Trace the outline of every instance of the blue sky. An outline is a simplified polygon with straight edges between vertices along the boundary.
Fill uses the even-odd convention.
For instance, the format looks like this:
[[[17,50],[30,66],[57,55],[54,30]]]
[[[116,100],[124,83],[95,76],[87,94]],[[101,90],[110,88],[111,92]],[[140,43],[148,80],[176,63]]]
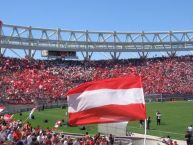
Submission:
[[[127,32],[136,31],[159,31],[182,30],[193,30],[193,0],[33,0],[29,1],[25,0],[5,0],[1,1],[0,8],[0,18],[4,23],[11,24],[31,26],[39,27],[56,28],[70,29],[79,30],[102,31],[129,31]]]
[[[4,21],[4,23],[22,25],[30,25],[40,27],[47,27],[56,28],[60,27],[66,29],[94,30],[123,31],[143,31],[175,30],[187,30],[193,28],[193,0],[94,0],[30,0],[5,0],[1,1],[0,12],[0,19]]]

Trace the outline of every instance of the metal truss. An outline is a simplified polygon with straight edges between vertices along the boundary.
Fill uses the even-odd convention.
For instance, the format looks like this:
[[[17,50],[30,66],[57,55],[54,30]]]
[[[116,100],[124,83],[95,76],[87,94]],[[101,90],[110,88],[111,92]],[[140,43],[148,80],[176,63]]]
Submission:
[[[12,50],[17,49],[24,49],[26,56],[33,57],[35,54],[36,50],[44,50],[67,51],[74,51],[81,52],[84,58],[88,59],[92,56],[93,52],[109,52],[113,59],[118,59],[123,52],[137,52],[140,57],[147,57],[149,52],[166,52],[169,56],[175,55],[177,51],[193,51],[193,31],[180,31],[158,32],[103,32],[80,31],[57,29],[37,28],[31,27],[3,24],[0,33],[0,48],[4,48],[4,51],[1,50],[2,56],[5,52],[5,50],[11,48]]]

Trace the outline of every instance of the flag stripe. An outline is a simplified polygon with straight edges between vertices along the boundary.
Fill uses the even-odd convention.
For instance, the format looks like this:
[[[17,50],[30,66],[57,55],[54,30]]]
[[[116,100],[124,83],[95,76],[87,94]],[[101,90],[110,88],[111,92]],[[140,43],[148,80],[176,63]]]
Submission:
[[[138,120],[145,119],[146,117],[145,108],[145,104],[130,104],[128,105],[110,105],[94,108],[79,112],[73,113],[69,113],[69,124],[72,125],[78,125],[89,124],[102,123],[117,122],[125,120],[130,120],[130,121],[134,120]],[[143,112],[145,113],[142,113]]]
[[[69,125],[82,125],[87,124],[102,123],[119,122],[133,120],[144,120],[146,117],[146,113],[144,97],[141,79],[139,76],[134,76],[130,77],[126,77],[109,79],[92,82],[86,83],[79,86],[71,90],[67,93],[69,118]]]
[[[86,91],[100,89],[121,89],[138,88],[142,88],[141,79],[140,77],[136,76],[131,76],[133,77],[128,77],[116,78],[101,80],[100,81],[96,81],[85,83],[75,88],[70,90],[67,94],[68,95],[80,93],[84,92],[86,89]]]
[[[37,108],[36,107],[32,109],[29,115],[30,120],[31,119],[32,115]]]
[[[93,108],[98,107],[114,104],[118,105],[137,104],[145,104],[144,98],[143,95],[143,89],[141,88],[134,88],[130,89],[102,89],[98,90],[86,91],[80,94],[74,94],[69,97],[68,96],[69,110],[67,111],[72,112],[77,112]]]
[[[6,107],[2,105],[0,105],[0,112],[2,112]]]

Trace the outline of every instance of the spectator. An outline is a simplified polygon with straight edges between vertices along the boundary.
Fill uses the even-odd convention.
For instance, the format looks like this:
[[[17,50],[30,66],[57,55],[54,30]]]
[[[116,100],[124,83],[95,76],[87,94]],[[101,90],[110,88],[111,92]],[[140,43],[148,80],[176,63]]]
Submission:
[[[156,113],[156,119],[157,125],[160,125],[161,121],[161,114],[158,110]]]
[[[141,120],[139,121],[140,127],[141,128],[145,127],[144,126],[144,120]]]
[[[160,58],[152,58],[144,60],[137,59],[123,60],[111,61],[113,60],[87,61],[67,61],[51,60],[53,61],[45,60],[22,59],[12,58],[0,57],[0,97],[4,99],[6,103],[15,105],[18,104],[33,104],[37,101],[41,101],[45,104],[58,100],[65,97],[66,92],[70,89],[82,83],[90,81],[94,81],[109,78],[115,77],[119,77],[131,75],[139,75],[142,77],[145,95],[152,94],[179,94],[188,95],[193,93],[192,89],[193,85],[193,67],[192,69],[193,61],[193,56],[184,56],[182,57]]]
[[[191,142],[191,136],[192,136],[188,130],[185,135],[185,140],[186,138],[187,145],[192,145]]]
[[[173,142],[170,136],[167,136],[166,140],[166,144],[169,144],[167,145],[173,144]]]
[[[173,145],[178,145],[177,140],[176,142],[175,140]]]
[[[114,138],[111,133],[109,136],[109,144],[112,145],[114,144]]]
[[[150,116],[147,118],[147,128],[149,131],[150,127],[151,120]]]
[[[193,128],[191,124],[190,127],[189,125],[187,129],[188,131],[192,136]]]

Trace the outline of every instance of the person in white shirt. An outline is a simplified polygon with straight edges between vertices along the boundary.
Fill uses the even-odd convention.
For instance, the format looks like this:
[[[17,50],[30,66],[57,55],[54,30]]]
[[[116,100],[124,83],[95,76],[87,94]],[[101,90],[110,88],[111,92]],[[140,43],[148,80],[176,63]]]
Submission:
[[[37,136],[37,140],[40,144],[43,143],[44,139],[43,133],[41,133]]]
[[[27,136],[27,145],[30,145],[32,141],[32,135],[31,134]]]
[[[79,138],[77,139],[73,142],[73,145],[80,145],[80,143]]]
[[[12,131],[8,134],[7,139],[9,141],[13,141],[13,135],[12,134],[13,132]]]
[[[64,145],[68,145],[67,137],[66,139],[65,137],[63,144]]]
[[[161,114],[158,110],[156,113],[156,117],[157,125],[160,125],[161,123]]]
[[[189,127],[188,125],[187,131],[188,129],[188,133],[189,131],[192,135],[193,129],[192,125],[190,125]]]

